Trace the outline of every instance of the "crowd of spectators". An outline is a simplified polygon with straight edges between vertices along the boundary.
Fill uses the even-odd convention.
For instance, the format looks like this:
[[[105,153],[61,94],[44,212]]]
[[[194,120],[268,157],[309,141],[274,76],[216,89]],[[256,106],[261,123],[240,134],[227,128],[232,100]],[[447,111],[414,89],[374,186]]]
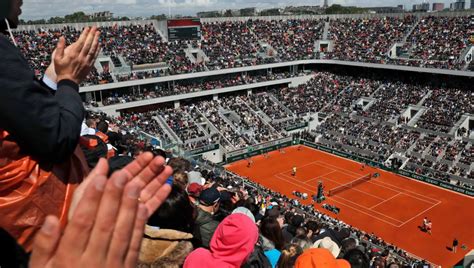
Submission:
[[[117,25],[100,27],[102,54],[110,57],[111,63],[116,67],[123,67],[120,58],[133,69],[130,73],[114,73],[108,70],[92,73],[90,79],[83,85],[90,85],[114,82],[113,76],[117,77],[116,81],[123,81],[194,72],[256,65],[259,64],[317,58],[316,41],[321,39],[325,21],[319,20],[295,19],[267,20],[250,20],[243,21],[227,21],[202,23],[202,40],[183,40],[167,41],[153,24],[143,24],[137,23],[124,26]],[[401,18],[393,17],[363,18],[356,19],[346,18],[331,20],[328,39],[335,40],[333,52],[325,52],[325,57],[331,59],[451,69],[471,68],[459,57],[470,45],[469,30],[473,16],[443,17],[421,17],[418,22],[415,16],[406,16]],[[26,31],[21,31],[16,34],[16,41],[38,76],[42,75],[50,62],[50,56],[60,36],[64,36],[68,42],[77,39],[81,30],[69,25],[59,29],[41,29]],[[406,51],[405,56],[394,59],[388,58],[388,51],[395,42],[405,42],[402,50]],[[206,58],[198,60],[185,54],[187,49],[202,49]],[[159,69],[148,71],[136,71],[132,67],[144,64],[152,65],[163,64]]]
[[[223,108],[234,112],[234,114],[228,114],[228,120],[233,123],[236,130],[242,133],[247,133],[250,137],[256,143],[261,143],[273,140],[278,138],[282,136],[268,123],[264,121],[256,112],[252,110],[248,104],[250,101],[248,97],[244,96],[233,97],[223,98],[221,101],[221,105]],[[237,116],[232,118],[232,115],[236,115]]]
[[[210,61],[206,64],[210,70],[248,66],[259,64],[263,60],[261,55],[266,55],[266,49],[260,44],[258,36],[253,33],[252,26],[253,24],[251,20],[246,21],[230,21],[206,23],[202,24],[202,41],[200,47],[204,52]]]
[[[314,59],[316,55],[317,49],[315,46],[316,41],[322,39],[323,28],[324,24],[323,20],[295,19],[289,19],[285,20],[258,20],[252,21],[253,27],[251,31],[260,38],[260,41],[270,45],[275,52],[268,52],[269,56],[272,56],[276,62],[283,62],[297,60]]]
[[[424,87],[397,82],[393,82],[389,83],[385,83],[371,96],[377,100],[367,111],[360,111],[360,114],[365,115],[370,115],[374,118],[381,121],[390,121],[400,116],[404,109],[405,109],[410,105],[416,105],[425,96],[429,89],[428,87]]]
[[[301,74],[294,74],[287,72],[282,73],[254,74],[249,73],[245,74],[239,74],[241,73],[212,77],[207,77],[199,79],[195,79],[176,81],[171,84],[160,84],[150,88],[144,85],[142,90],[136,90],[132,88],[127,89],[107,90],[102,93],[103,97],[102,104],[105,106],[120,103],[124,103],[174,95],[178,95],[206,90],[210,90],[236,86],[252,84],[261,82],[270,81],[294,77]],[[154,77],[154,73],[158,76],[158,72],[152,72],[150,77]],[[134,73],[134,75],[140,75],[140,73]]]
[[[439,17],[428,16],[420,19],[417,25],[408,37],[406,45],[409,49],[410,58],[421,59],[426,62],[426,67],[437,68],[456,69],[460,69],[465,66],[465,62],[460,58],[462,51],[469,46],[470,30],[472,30],[472,22],[473,16]]]
[[[338,19],[331,21],[331,25],[329,31],[329,39],[334,40],[335,43],[333,51],[328,53],[328,58],[342,60],[367,62],[376,63],[385,63],[388,58],[388,52],[394,43],[402,40],[407,33],[412,29],[416,21],[416,17],[412,16],[406,16],[402,18],[393,17],[355,18]]]
[[[291,87],[282,89],[278,89],[270,91],[280,102],[295,114],[300,115],[321,111],[326,105],[330,105],[333,100],[334,100],[341,90],[345,89],[351,82],[351,77],[347,76],[342,76],[327,72],[318,72],[310,81],[297,87]]]
[[[461,117],[465,113],[474,114],[474,92],[465,90],[440,88],[434,88],[429,97],[422,105],[429,108],[423,115],[418,123],[418,127],[438,131],[447,133]]]

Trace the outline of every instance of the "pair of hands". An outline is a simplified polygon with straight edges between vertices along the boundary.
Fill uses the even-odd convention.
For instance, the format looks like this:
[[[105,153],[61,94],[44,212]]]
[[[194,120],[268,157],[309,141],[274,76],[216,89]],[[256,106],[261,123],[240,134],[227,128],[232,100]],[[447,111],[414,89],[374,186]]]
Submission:
[[[51,57],[52,62],[45,73],[50,79],[56,83],[62,80],[71,80],[78,84],[80,84],[87,76],[91,70],[98,55],[99,55],[100,51],[99,41],[100,33],[95,26],[91,28],[86,27],[81,34],[78,40],[72,44],[66,47],[66,42],[64,37],[60,37],[58,44]]]
[[[165,182],[172,173],[172,169],[166,165],[162,157],[153,158],[153,154],[147,152],[142,154],[135,160],[121,170],[117,171],[107,178],[108,165],[106,160],[101,159],[86,179],[74,193],[74,200],[71,208],[72,216],[62,235],[59,220],[54,216],[48,216],[43,226],[36,236],[30,261],[30,267],[76,267],[80,268],[105,267],[135,267],[138,259],[145,224],[150,215],[164,202],[171,190],[171,186]]]

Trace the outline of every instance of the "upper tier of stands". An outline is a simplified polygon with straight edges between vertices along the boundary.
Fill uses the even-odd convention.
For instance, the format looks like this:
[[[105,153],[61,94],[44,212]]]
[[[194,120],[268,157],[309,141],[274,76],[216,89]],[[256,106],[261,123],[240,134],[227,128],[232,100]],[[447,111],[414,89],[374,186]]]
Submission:
[[[97,69],[83,85],[99,84],[177,74],[257,65],[261,64],[309,59],[333,59],[338,60],[401,65],[459,70],[472,70],[469,60],[473,58],[469,49],[473,46],[471,35],[474,31],[474,15],[467,13],[459,16],[432,16],[422,17],[408,14],[401,17],[335,18],[328,21],[322,18],[289,18],[207,21],[202,24],[202,40],[170,41],[166,40],[166,30],[159,27],[157,21],[150,21],[112,24],[108,23],[100,27],[101,34],[102,53],[95,65]],[[31,26],[20,28],[15,36],[20,48],[29,60],[37,75],[41,76],[50,61],[50,55],[61,34],[70,42],[80,34],[80,25],[59,26],[37,27]],[[389,56],[395,45],[401,52],[396,56]],[[322,40],[330,43],[326,49],[317,46]]]

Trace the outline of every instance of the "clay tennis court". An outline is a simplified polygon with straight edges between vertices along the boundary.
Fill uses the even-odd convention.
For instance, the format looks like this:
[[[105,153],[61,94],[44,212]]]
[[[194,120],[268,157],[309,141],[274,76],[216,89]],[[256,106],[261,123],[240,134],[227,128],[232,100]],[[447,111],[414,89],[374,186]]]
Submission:
[[[379,177],[357,184],[352,188],[343,190],[328,197],[325,202],[338,207],[342,210],[338,215],[332,213],[317,206],[318,210],[330,215],[369,233],[373,232],[385,240],[435,264],[450,267],[459,262],[474,245],[474,199],[469,197],[420,182],[378,169],[367,166],[363,169],[359,163],[307,147],[302,146],[300,151],[295,145],[284,149],[284,153],[272,151],[267,159],[261,155],[252,158],[253,162],[251,167],[247,167],[247,161],[243,160],[227,165],[227,169],[242,176],[247,177],[267,187],[293,198],[292,191],[306,192],[310,196],[316,193],[318,181],[322,181],[326,192],[339,186],[347,184],[371,174],[380,173]],[[426,215],[433,223],[432,235],[420,231],[418,227]],[[461,245],[466,244],[468,250],[460,250],[455,254],[448,250],[455,236],[459,241]],[[297,167],[296,176],[292,176],[291,168]],[[302,202],[307,204],[311,203],[310,198]]]

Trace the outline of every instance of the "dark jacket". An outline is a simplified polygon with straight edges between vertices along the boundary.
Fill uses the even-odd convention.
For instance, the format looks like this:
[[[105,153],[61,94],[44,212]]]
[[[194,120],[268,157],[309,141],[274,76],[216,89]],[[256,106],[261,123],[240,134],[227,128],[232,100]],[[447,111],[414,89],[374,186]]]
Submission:
[[[195,223],[194,232],[193,234],[198,241],[200,242],[203,247],[208,248],[209,248],[209,244],[212,237],[219,224],[219,222],[213,218],[213,216],[209,213],[199,208],[198,209],[198,214]]]
[[[72,154],[78,143],[81,127],[81,123],[84,117],[84,108],[78,92],[78,85],[68,79],[58,82],[58,90],[54,93],[41,82],[37,80],[27,61],[22,55],[19,49],[14,46],[4,35],[0,34],[0,129],[8,132],[12,140],[17,143],[24,154],[30,155],[42,162],[61,162]]]

